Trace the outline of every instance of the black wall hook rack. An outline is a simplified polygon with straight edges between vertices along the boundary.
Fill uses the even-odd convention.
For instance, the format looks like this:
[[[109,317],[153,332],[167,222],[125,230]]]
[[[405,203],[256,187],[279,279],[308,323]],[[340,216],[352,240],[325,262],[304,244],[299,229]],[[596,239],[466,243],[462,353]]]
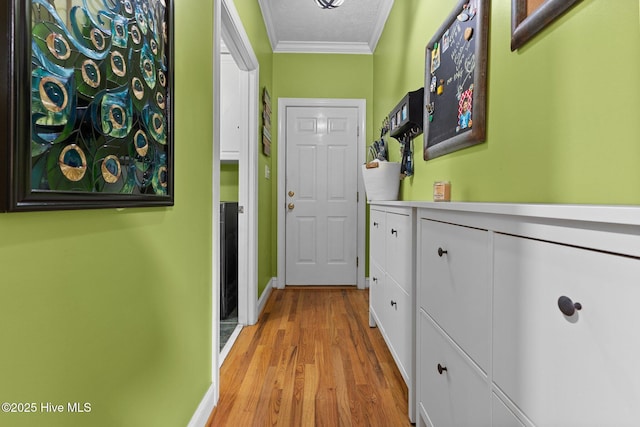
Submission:
[[[389,116],[390,124],[390,136],[400,140],[404,140],[408,138],[414,138],[423,133],[423,111],[422,106],[424,102],[424,87],[417,90],[407,93],[391,112]]]

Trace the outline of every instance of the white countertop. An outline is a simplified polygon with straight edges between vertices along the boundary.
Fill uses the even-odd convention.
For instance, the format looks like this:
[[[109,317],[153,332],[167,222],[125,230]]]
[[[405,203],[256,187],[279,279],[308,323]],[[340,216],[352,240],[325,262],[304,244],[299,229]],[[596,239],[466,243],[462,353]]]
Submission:
[[[548,204],[503,203],[469,202],[444,202],[422,201],[372,201],[368,204],[374,206],[407,207],[443,211],[478,213],[548,219],[592,222],[625,225],[640,226],[640,206],[626,205]]]

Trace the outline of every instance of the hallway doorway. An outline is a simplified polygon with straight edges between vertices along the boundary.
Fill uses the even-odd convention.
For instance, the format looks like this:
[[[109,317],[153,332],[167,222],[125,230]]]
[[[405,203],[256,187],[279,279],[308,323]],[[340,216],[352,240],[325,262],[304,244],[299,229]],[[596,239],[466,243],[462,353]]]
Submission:
[[[286,225],[286,285],[357,285],[357,176],[359,171],[357,167],[358,111],[357,107],[289,107],[286,111],[286,188],[287,194]]]
[[[357,126],[356,135],[356,155],[352,158],[350,167],[356,172],[355,182],[352,188],[357,205],[356,234],[356,282],[358,289],[365,289],[364,269],[365,265],[365,210],[366,204],[363,181],[359,171],[360,165],[365,162],[366,120],[366,100],[362,99],[292,98],[278,98],[278,133],[280,137],[278,145],[278,164],[287,165],[287,147],[289,143],[287,133],[287,113],[289,109],[299,108],[323,109],[355,109]],[[278,287],[283,289],[288,282],[286,248],[288,243],[286,233],[286,219],[289,202],[289,191],[286,180],[287,173],[286,166],[278,172]]]
[[[234,4],[232,0],[220,0],[220,31],[215,34],[214,95],[215,114],[214,121],[214,160],[219,172],[222,161],[226,165],[233,164],[237,169],[237,310],[233,315],[234,321],[239,325],[251,325],[257,321],[257,181],[258,87],[259,65]],[[224,60],[232,60],[238,73],[236,77],[241,89],[234,91],[241,106],[240,116],[237,121],[238,127],[235,134],[227,139],[234,139],[233,153],[229,154],[229,144],[222,140],[221,124],[223,119],[221,80],[222,55],[228,56]],[[220,310],[220,269],[218,265],[217,280],[213,287],[215,308],[214,313],[214,370],[218,370],[231,346],[221,345],[221,337],[232,344],[239,331],[234,327],[230,334],[221,330],[222,310]],[[220,249],[220,227],[215,220],[213,244]],[[219,196],[214,211],[220,216]],[[228,313],[224,313],[225,321],[229,318]],[[219,181],[213,184],[219,187]],[[213,259],[217,264],[220,259]]]

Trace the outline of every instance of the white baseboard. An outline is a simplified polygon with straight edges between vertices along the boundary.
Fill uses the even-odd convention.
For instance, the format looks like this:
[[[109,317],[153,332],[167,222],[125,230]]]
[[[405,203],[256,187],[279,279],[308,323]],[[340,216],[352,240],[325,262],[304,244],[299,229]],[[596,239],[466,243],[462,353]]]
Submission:
[[[276,286],[273,284],[277,284],[277,279],[275,278],[271,278],[271,279],[262,293],[258,301],[258,317],[260,316],[272,291],[272,289]]]
[[[209,388],[205,394],[196,411],[189,422],[187,427],[205,427],[210,416],[216,404],[216,392],[215,388],[212,383]]]
[[[365,278],[365,289],[369,289],[370,284],[370,280],[367,276],[367,278]]]
[[[279,280],[277,277],[272,277],[271,281],[271,285],[272,289],[284,289],[284,288],[283,284],[282,287]]]
[[[237,325],[226,343],[223,348],[220,352],[218,362],[221,368],[232,347],[239,335],[243,327],[242,325]]]
[[[208,420],[217,402],[216,390],[213,384],[211,384],[191,419],[187,427],[205,427]],[[272,278],[269,282],[259,298],[257,310],[260,315],[264,309],[267,301],[273,289],[277,284],[277,278]],[[236,333],[239,333],[239,327]]]

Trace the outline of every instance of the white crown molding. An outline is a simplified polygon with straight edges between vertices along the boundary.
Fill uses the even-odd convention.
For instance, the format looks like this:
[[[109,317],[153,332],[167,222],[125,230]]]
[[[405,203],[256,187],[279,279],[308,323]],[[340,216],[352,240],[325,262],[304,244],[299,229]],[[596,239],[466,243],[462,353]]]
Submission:
[[[368,43],[353,43],[331,42],[279,42],[273,51],[276,53],[317,53],[340,54],[366,54],[370,55],[373,53]]]
[[[282,41],[278,40],[277,34],[269,0],[258,0],[266,30],[273,53],[312,53],[365,54],[373,54],[384,29],[386,22],[394,4],[394,0],[382,0],[376,17],[376,21],[369,42],[316,42],[294,41]]]
[[[380,9],[378,10],[378,14],[371,38],[369,42],[369,45],[371,52],[374,52],[376,48],[385,26],[387,20],[393,7],[394,0],[385,0],[380,3]]]
[[[277,38],[274,24],[269,5],[266,3],[270,0],[258,0],[261,11],[265,25],[268,37],[273,51],[274,51],[277,44]]]

